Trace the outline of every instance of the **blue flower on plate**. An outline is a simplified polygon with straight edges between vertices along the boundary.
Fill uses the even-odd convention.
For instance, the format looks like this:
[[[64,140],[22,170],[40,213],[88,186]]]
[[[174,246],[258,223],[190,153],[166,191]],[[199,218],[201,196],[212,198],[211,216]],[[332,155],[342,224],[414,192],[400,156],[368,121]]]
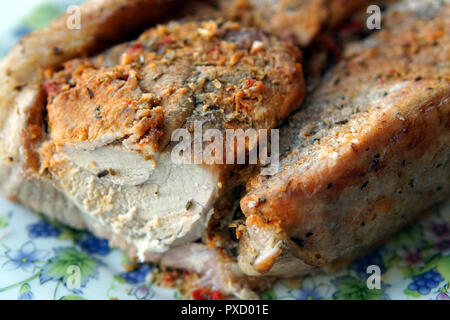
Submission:
[[[38,222],[27,226],[27,230],[30,237],[30,238],[51,237],[57,237],[62,233],[62,229],[56,226],[55,226],[44,220],[42,220]]]
[[[316,284],[314,281],[308,278],[303,281],[302,280],[301,289],[294,295],[297,300],[319,300],[323,298],[324,296],[321,291],[320,288],[322,286]]]
[[[78,244],[85,253],[92,254],[105,255],[109,254],[110,251],[109,244],[108,240],[104,239],[100,239],[92,235],[88,234],[87,235],[82,237],[78,242]]]
[[[44,250],[38,250],[35,245],[32,241],[28,241],[23,244],[19,250],[10,251],[6,252],[6,255],[9,260],[4,263],[1,267],[7,270],[12,270],[21,269],[27,272],[32,272],[35,268],[35,263],[39,262],[44,260],[48,253]]]
[[[130,272],[124,272],[118,275],[120,276],[120,277],[130,284],[135,284],[143,282],[145,282],[147,274],[148,274],[153,270],[152,266],[147,264],[143,264],[140,268],[134,271]]]

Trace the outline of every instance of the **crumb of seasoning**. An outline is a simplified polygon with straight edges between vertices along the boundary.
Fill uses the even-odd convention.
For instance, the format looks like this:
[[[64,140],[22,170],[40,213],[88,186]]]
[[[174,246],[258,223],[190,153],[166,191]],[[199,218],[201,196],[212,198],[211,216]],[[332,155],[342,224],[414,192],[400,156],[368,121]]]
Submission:
[[[192,201],[191,200],[187,201],[187,202],[185,206],[185,209],[188,210],[189,210],[192,205]]]
[[[255,201],[249,201],[248,206],[249,208],[253,208],[257,206],[257,202]]]
[[[220,89],[222,86],[221,82],[219,80],[215,79],[212,81],[212,82],[214,86],[218,89]]]
[[[395,118],[396,118],[402,121],[406,121],[406,118],[399,113],[398,112],[395,114]]]
[[[258,199],[259,203],[265,203],[266,201],[266,199],[264,198],[260,198]]]
[[[103,170],[97,173],[97,177],[100,178],[104,177],[109,174],[109,171],[107,170]]]
[[[418,77],[414,78],[414,82],[415,80],[416,82],[421,80],[423,78],[420,76],[416,76]]]
[[[254,54],[263,49],[264,49],[265,45],[264,43],[258,40],[255,40],[252,45],[251,49],[251,53]]]

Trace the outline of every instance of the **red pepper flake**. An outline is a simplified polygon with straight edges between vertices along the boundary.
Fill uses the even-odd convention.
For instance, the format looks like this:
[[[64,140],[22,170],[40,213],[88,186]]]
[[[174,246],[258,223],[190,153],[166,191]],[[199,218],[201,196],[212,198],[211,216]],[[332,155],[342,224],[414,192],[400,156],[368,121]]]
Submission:
[[[142,51],[143,51],[143,47],[141,43],[136,43],[136,44],[129,48],[128,47],[127,54],[129,55],[133,55]]]
[[[251,78],[250,78],[246,80],[245,81],[245,89],[247,89],[252,86],[255,82],[257,80],[255,80]]]
[[[170,44],[174,43],[174,39],[170,36],[167,36],[162,39],[162,43],[165,45],[172,45]]]
[[[56,85],[54,83],[50,82],[45,82],[44,84],[44,88],[48,96],[49,95],[53,93],[55,93],[56,89]]]
[[[192,296],[194,300],[223,300],[223,296],[221,292],[217,290],[210,291],[210,290],[202,288],[198,289],[197,289],[192,292]]]
[[[214,47],[210,49],[207,51],[207,54],[211,54],[215,52],[217,49]]]
[[[212,300],[223,300],[223,296],[221,292],[217,290],[214,290],[212,293]]]
[[[162,274],[161,281],[165,283],[171,283],[175,281],[175,279],[171,272],[166,272]]]

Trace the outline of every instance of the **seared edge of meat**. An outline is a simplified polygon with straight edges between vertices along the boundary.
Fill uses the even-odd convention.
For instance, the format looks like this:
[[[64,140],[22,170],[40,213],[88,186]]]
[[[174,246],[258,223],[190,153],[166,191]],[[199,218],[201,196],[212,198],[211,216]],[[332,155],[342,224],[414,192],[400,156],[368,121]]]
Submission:
[[[161,256],[171,251],[170,246],[178,246],[199,239],[211,214],[214,202],[220,193],[222,174],[229,171],[225,167],[198,165],[189,169],[171,166],[168,156],[173,145],[168,144],[167,138],[172,130],[183,126],[190,129],[195,120],[205,120],[205,127],[212,128],[219,124],[221,128],[273,128],[303,99],[304,89],[301,67],[295,60],[297,53],[277,40],[255,30],[241,30],[237,24],[229,24],[228,29],[217,38],[215,32],[226,29],[211,22],[186,26],[175,23],[153,29],[136,41],[118,46],[92,59],[80,58],[66,63],[63,70],[58,71],[61,64],[74,56],[81,56],[95,46],[98,38],[85,38],[77,33],[72,37],[61,30],[63,17],[48,28],[34,33],[20,44],[21,48],[23,63],[14,70],[6,69],[11,81],[8,85],[18,84],[15,95],[2,95],[1,103],[13,100],[12,108],[4,109],[7,121],[3,124],[1,145],[4,158],[1,168],[2,183],[1,190],[12,199],[76,228],[87,228],[97,235],[118,241],[125,247],[130,248],[143,260],[155,260],[163,262]],[[133,116],[154,117],[153,111],[160,111],[165,105],[164,123],[159,122],[146,128],[154,129],[165,128],[159,144],[149,143],[150,149],[134,148],[127,144],[119,145],[115,139],[94,140],[93,144],[84,143],[83,135],[67,135],[66,127],[80,125],[93,114],[75,116],[82,106],[73,105],[70,113],[62,107],[71,105],[63,98],[84,97],[87,101],[103,98],[108,104],[108,89],[111,96],[120,89],[112,86],[102,92],[101,81],[91,86],[91,76],[107,76],[117,74],[120,81],[125,83],[123,97],[145,106],[136,108]],[[166,199],[165,208],[182,202],[182,209],[174,213],[183,216],[165,224],[177,229],[159,237],[164,243],[153,244],[147,237],[167,229],[160,226],[161,220],[149,218],[143,202],[156,198],[165,191],[175,198],[186,192],[202,199],[198,201]],[[187,96],[173,94],[171,103],[165,103],[147,92],[159,85],[171,91],[170,76],[176,74],[190,92]],[[167,82],[155,83],[159,77],[152,78],[147,83],[133,73],[133,67],[154,67],[145,61],[169,65],[162,73]],[[46,50],[35,52],[34,41],[48,33],[48,45],[55,43],[59,46],[49,54]],[[230,57],[210,46],[188,52],[190,48],[183,40],[206,44],[213,43],[231,52]],[[96,17],[100,12],[84,9],[83,16],[92,18],[90,34],[95,35],[95,28],[105,27]],[[106,113],[94,108],[95,119],[115,115],[113,103]],[[235,85],[237,96],[229,96],[218,89],[228,89],[227,83]],[[186,111],[181,103],[184,98],[201,98],[201,101],[189,101],[191,107]],[[199,178],[208,191],[202,192],[202,187],[190,180]],[[179,36],[180,29],[188,39],[170,38],[171,33]],[[18,56],[11,54],[2,63],[2,67]],[[154,187],[157,183],[165,183],[166,191]],[[213,92],[223,99],[217,107]],[[175,56],[179,61],[170,69],[170,64]],[[104,138],[107,134],[101,131],[94,136]],[[206,90],[194,93],[196,85]],[[55,69],[43,72],[36,67]],[[28,72],[28,83],[21,82]],[[77,36],[87,41],[75,42]],[[62,125],[61,134],[57,133],[58,125]],[[222,115],[231,115],[231,122]],[[189,184],[189,191],[180,188]],[[215,79],[219,73],[225,79]],[[120,129],[120,120],[114,123]],[[116,13],[106,10],[105,15]],[[25,51],[22,46],[32,46]],[[116,164],[120,170],[111,169]],[[239,113],[246,115],[240,119]]]
[[[329,73],[314,94],[307,99],[303,107],[288,119],[280,134],[283,154],[280,172],[271,177],[258,175],[247,183],[248,194],[241,200],[241,207],[246,217],[247,228],[240,241],[239,263],[244,272],[254,275],[295,276],[319,267],[327,267],[337,261],[354,258],[393,235],[397,230],[413,220],[417,213],[438,202],[447,199],[450,193],[450,86],[449,5],[444,6],[445,1],[440,3],[440,9],[424,15],[423,11],[395,10],[388,14],[388,27],[347,52],[348,57]]]

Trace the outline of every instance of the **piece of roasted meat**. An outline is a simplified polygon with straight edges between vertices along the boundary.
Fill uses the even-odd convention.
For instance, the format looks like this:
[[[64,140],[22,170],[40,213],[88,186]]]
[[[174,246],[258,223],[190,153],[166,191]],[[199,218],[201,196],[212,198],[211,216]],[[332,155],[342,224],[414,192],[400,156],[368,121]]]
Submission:
[[[269,177],[259,174],[247,182],[247,194],[241,201],[241,208],[246,217],[245,228],[240,239],[239,266],[248,275],[267,275],[285,277],[300,275],[319,269],[328,269],[358,257],[390,237],[402,227],[414,220],[418,213],[432,205],[448,199],[450,194],[450,34],[450,6],[448,1],[435,2],[405,1],[395,6],[384,18],[382,30],[364,41],[348,47],[346,57],[326,75],[319,86],[306,100],[300,110],[288,118],[280,131],[280,148],[282,152],[279,173]]]
[[[216,161],[216,154],[204,152],[202,159],[191,157],[185,162],[175,162],[172,157],[179,140],[171,141],[177,129],[186,129],[193,151],[197,142],[203,148],[204,142],[197,139],[196,130],[214,129],[225,136],[225,129],[273,129],[302,101],[305,91],[300,52],[290,44],[254,28],[246,28],[235,22],[207,20],[195,22],[173,22],[157,26],[143,33],[137,40],[120,44],[92,57],[68,59],[75,55],[82,56],[83,50],[93,45],[82,35],[85,42],[72,50],[73,43],[81,34],[67,32],[62,25],[54,24],[29,36],[18,46],[27,48],[45,33],[59,49],[46,58],[47,48],[34,47],[21,53],[21,70],[16,65],[9,69],[9,62],[17,58],[15,49],[5,58],[0,71],[10,83],[18,83],[13,96],[1,95],[3,111],[1,150],[4,160],[1,165],[1,192],[38,212],[42,212],[75,228],[88,229],[98,236],[109,239],[111,244],[122,248],[141,261],[160,261],[167,265],[183,266],[183,261],[171,262],[180,250],[165,254],[181,246],[184,253],[193,253],[187,259],[199,259],[205,246],[198,243],[204,237],[218,199],[230,192],[237,183],[232,177],[241,167],[234,162],[225,164],[225,159]],[[85,14],[101,15],[102,7],[91,1],[83,7]],[[247,145],[245,150],[236,150],[236,159],[256,146]],[[101,19],[90,21],[89,27],[95,30],[95,22],[104,23]],[[29,73],[28,82],[22,82],[22,75]],[[184,266],[190,270],[202,272],[194,266]],[[110,21],[112,29],[117,26]]]

